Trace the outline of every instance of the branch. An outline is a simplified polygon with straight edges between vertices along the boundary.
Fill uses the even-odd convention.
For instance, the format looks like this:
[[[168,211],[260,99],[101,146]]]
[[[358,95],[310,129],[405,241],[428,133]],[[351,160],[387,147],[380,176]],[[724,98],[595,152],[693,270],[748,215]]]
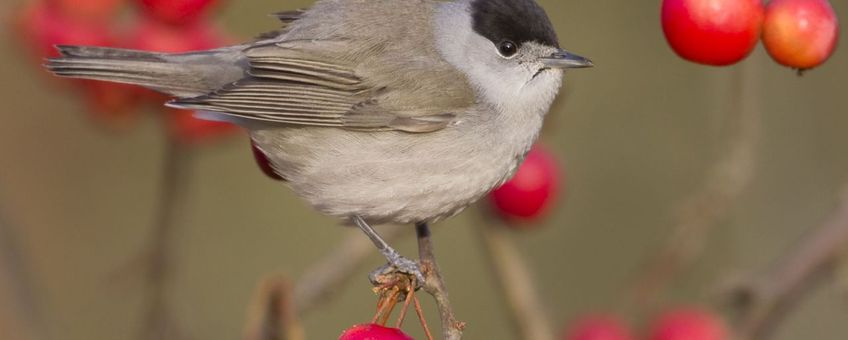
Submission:
[[[245,340],[305,340],[304,329],[297,318],[292,301],[292,287],[289,281],[283,277],[274,277],[263,280],[257,290],[248,318]]]
[[[147,273],[148,305],[144,315],[140,339],[157,339],[174,338],[174,331],[167,304],[168,296],[167,289],[171,279],[174,247],[173,240],[177,226],[176,215],[184,201],[184,186],[188,179],[188,159],[190,155],[187,149],[171,137],[166,141],[166,148],[163,158],[163,169],[157,210],[153,230],[147,255]]]
[[[374,250],[374,245],[368,238],[362,237],[362,232],[352,229],[348,231],[349,235],[326,256],[317,263],[309,267],[307,271],[298,281],[294,289],[294,307],[297,315],[302,316],[310,312],[333,295],[340,291],[340,288],[359,272],[359,270],[368,259],[376,254]],[[400,226],[393,226],[383,230],[381,235],[388,243],[409,231],[408,227]]]
[[[738,118],[735,135],[731,140],[728,149],[710,172],[702,188],[684,201],[677,217],[677,224],[663,247],[646,266],[636,281],[631,298],[640,306],[647,306],[655,301],[657,296],[680,270],[688,266],[702,254],[707,235],[717,223],[726,217],[751,179],[755,168],[754,155],[760,136],[760,110],[753,94],[757,85],[753,80],[756,78],[755,67],[750,61],[737,67],[733,75],[732,84],[728,90],[732,97],[732,111]]]
[[[434,255],[431,231],[426,223],[417,223],[416,229],[419,251],[419,260],[422,273],[424,275],[425,281],[423,286],[424,290],[433,296],[436,302],[440,315],[443,337],[446,340],[457,340],[461,339],[465,323],[457,320],[455,316],[448,297],[448,292]]]
[[[549,340],[557,339],[552,330],[550,321],[532,280],[532,276],[524,260],[515,245],[510,239],[505,227],[495,225],[488,221],[479,228],[490,264],[497,275],[498,280],[512,312],[514,322],[520,333],[520,339]]]
[[[848,248],[848,188],[843,195],[840,205],[826,222],[803,240],[780,260],[772,270],[754,282],[739,286],[732,290],[730,294],[738,314],[736,319],[738,339],[751,340],[768,339],[779,323],[796,304],[803,294],[816,285],[822,277],[833,272],[839,260]]]

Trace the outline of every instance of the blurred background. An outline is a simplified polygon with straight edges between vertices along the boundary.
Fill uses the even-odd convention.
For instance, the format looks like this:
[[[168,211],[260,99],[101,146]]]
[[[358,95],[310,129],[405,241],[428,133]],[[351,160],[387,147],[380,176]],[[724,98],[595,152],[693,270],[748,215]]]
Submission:
[[[548,119],[541,141],[558,161],[560,182],[558,199],[545,216],[506,233],[528,265],[552,327],[558,335],[575,320],[595,312],[616,315],[640,332],[659,311],[680,306],[701,306],[729,320],[734,314],[725,302],[727,286],[768,273],[799,243],[832,215],[848,180],[848,105],[845,100],[848,65],[844,48],[836,51],[828,63],[801,76],[773,62],[760,46],[742,63],[721,69],[683,61],[668,47],[660,27],[660,1],[540,1],[557,29],[563,47],[594,60],[595,69],[572,71]],[[4,0],[0,6],[0,104],[0,334],[3,339],[125,339],[141,335],[152,298],[145,265],[149,260],[163,196],[164,164],[182,136],[167,113],[149,104],[120,116],[100,113],[75,89],[50,77],[22,40],[29,39],[19,31],[25,0]],[[282,275],[295,281],[353,232],[316,213],[279,182],[267,178],[257,169],[245,133],[221,130],[209,138],[188,137],[178,151],[180,199],[174,199],[167,280],[159,285],[171,339],[236,339],[244,334],[252,299],[261,280],[271,275]],[[434,227],[436,250],[458,317],[467,323],[466,339],[518,339],[481,237],[481,209],[474,208]],[[804,295],[775,330],[774,339],[843,339],[848,332],[848,275],[826,280]],[[382,261],[375,250],[348,283],[337,288],[337,295],[302,318],[309,339],[332,339],[350,325],[370,321],[376,300],[365,274]],[[210,19],[225,41],[242,41],[280,26],[268,13],[307,7],[311,1],[220,0]],[[703,219],[681,243],[688,258],[657,289],[639,290],[661,251],[688,221]],[[128,31],[138,19],[127,6],[113,26]],[[409,233],[395,241],[403,254],[416,255],[415,239]],[[438,329],[438,316],[429,296],[423,297],[431,328]],[[841,22],[848,22],[848,1],[832,1]],[[405,330],[421,339],[420,328],[408,320]],[[727,162],[730,179],[715,174]],[[130,99],[149,95],[132,92]],[[844,33],[838,44],[847,46]]]

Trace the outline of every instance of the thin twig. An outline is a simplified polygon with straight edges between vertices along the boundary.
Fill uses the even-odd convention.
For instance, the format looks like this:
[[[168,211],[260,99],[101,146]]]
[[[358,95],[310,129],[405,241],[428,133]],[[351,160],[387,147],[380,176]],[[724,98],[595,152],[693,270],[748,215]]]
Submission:
[[[777,263],[772,270],[758,280],[736,287],[731,292],[732,299],[735,304],[737,316],[736,321],[738,338],[744,340],[761,340],[770,338],[775,329],[803,295],[819,282],[821,278],[833,272],[840,258],[844,257],[848,248],[848,188],[843,194],[840,205],[828,219],[782,258]]]
[[[751,180],[755,166],[755,153],[760,137],[760,111],[756,95],[756,66],[753,59],[737,67],[733,75],[732,84],[728,89],[732,97],[732,113],[738,118],[735,135],[731,140],[728,149],[710,172],[702,188],[685,200],[677,217],[677,223],[665,244],[640,273],[630,297],[639,306],[649,310],[656,301],[658,295],[678,272],[701,256],[707,237],[714,226],[727,216]]]
[[[413,298],[416,314],[428,340],[432,340],[434,339],[424,316],[423,310],[421,306],[420,301],[416,295]]]
[[[402,326],[408,311],[408,309],[413,298],[415,293],[415,289],[411,287],[406,293],[406,297],[404,303],[397,320],[395,327],[396,328],[400,329]]]
[[[176,337],[173,320],[168,310],[168,286],[171,282],[174,246],[173,241],[178,225],[176,221],[176,214],[184,202],[185,185],[189,176],[188,162],[190,154],[187,149],[172,138],[169,138],[165,146],[162,177],[160,184],[159,204],[148,250],[147,276],[148,302],[144,316],[140,339],[171,339]]]
[[[378,323],[381,325],[386,325],[394,309],[397,304],[397,300],[401,293],[399,290],[394,290],[386,297],[386,303],[387,307],[383,310],[383,314],[382,314]]]
[[[288,279],[281,277],[272,277],[262,281],[251,306],[244,339],[249,340],[305,340],[305,332],[294,311],[292,296],[292,286]]]
[[[294,306],[298,315],[303,316],[341,290],[340,288],[359,272],[359,270],[371,256],[376,256],[373,243],[367,238],[363,237],[360,231],[352,229],[348,231],[349,235],[326,256],[307,270],[298,281],[294,290]],[[389,242],[398,238],[410,229],[406,226],[392,226],[383,230],[381,236]]]
[[[418,223],[416,226],[416,233],[418,241],[420,267],[425,280],[423,287],[425,291],[432,295],[436,302],[440,315],[443,337],[446,340],[457,340],[461,339],[465,323],[457,320],[454,313],[448,297],[447,289],[435,258],[433,247],[432,236],[429,227],[426,223]]]
[[[556,338],[549,319],[540,297],[533,282],[531,273],[515,244],[510,239],[507,230],[492,219],[486,217],[486,222],[479,229],[490,264],[497,276],[499,284],[507,301],[511,311],[513,321],[520,335],[520,339],[545,340],[552,340]]]

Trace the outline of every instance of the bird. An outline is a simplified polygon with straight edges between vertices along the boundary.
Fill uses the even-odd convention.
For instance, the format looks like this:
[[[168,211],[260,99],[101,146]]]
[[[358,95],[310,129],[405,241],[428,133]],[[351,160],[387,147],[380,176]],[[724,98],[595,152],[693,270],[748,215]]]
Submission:
[[[426,225],[455,215],[512,177],[540,133],[544,119],[560,89],[566,69],[593,67],[591,60],[562,49],[552,24],[543,8],[535,0],[318,0],[309,8],[276,13],[283,27],[247,43],[208,50],[174,54],[91,46],[56,46],[61,56],[47,60],[46,68],[58,76],[140,85],[174,97],[165,104],[176,109],[196,110],[200,118],[231,122],[247,129],[251,139],[290,188],[319,212],[358,226],[375,244],[393,268],[422,277],[416,263],[400,255],[378,235],[371,225],[388,223]]]

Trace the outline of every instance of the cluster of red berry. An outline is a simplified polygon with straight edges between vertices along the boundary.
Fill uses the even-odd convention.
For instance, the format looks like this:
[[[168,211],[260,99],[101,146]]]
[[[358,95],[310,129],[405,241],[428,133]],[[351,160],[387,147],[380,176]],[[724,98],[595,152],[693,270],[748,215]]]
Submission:
[[[666,38],[675,52],[683,58],[697,63],[719,66],[734,64],[748,56],[761,38],[770,57],[778,63],[795,69],[804,70],[819,66],[829,58],[835,48],[839,30],[836,15],[828,0],[772,0],[765,6],[761,0],[664,0],[662,6],[662,25]]]
[[[22,10],[17,25],[22,44],[35,56],[34,60],[58,56],[54,46],[63,44],[105,46],[166,52],[182,52],[213,48],[226,44],[229,39],[209,21],[208,15],[216,0],[138,0],[130,7],[127,0],[41,0],[28,3]],[[162,106],[165,96],[127,85],[81,80],[71,80],[60,83],[79,93],[85,98],[95,122],[114,128],[124,128],[131,125],[139,115],[141,105],[148,103],[163,110],[170,134],[180,142],[191,144],[204,142],[237,131],[233,125],[196,119],[191,112],[168,109]]]
[[[656,318],[649,326],[647,332],[647,339],[652,340],[730,340],[730,335],[722,319],[711,313],[697,308],[686,307],[667,311]],[[636,338],[630,328],[617,318],[607,315],[597,315],[583,318],[574,323],[564,336],[564,340],[632,340]]]

